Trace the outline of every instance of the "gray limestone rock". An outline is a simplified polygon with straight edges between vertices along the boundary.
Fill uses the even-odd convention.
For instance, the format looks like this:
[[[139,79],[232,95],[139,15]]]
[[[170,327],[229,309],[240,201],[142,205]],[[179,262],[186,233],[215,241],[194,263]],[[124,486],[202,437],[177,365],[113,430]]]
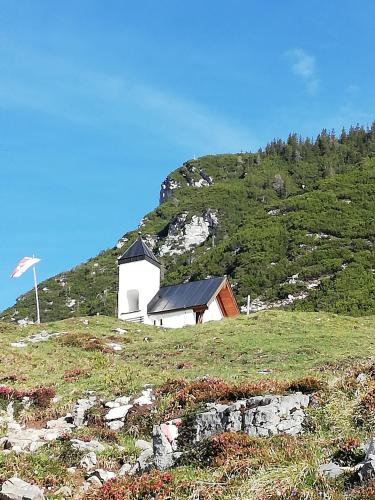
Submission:
[[[153,449],[153,445],[152,442],[140,439],[139,439],[135,441],[135,447],[141,450]]]
[[[153,450],[151,449],[147,449],[142,451],[135,464],[129,472],[129,475],[133,475],[138,474],[145,472],[148,472],[152,467],[154,462],[153,458]]]
[[[11,478],[4,482],[1,488],[0,493],[0,500],[44,500],[44,495],[38,486],[30,484],[15,476]]]
[[[76,403],[75,407],[72,413],[71,418],[72,423],[79,428],[85,424],[86,416],[87,411],[91,408],[96,405],[96,396],[90,396],[87,398],[79,399]]]
[[[371,438],[370,440],[365,443],[366,458],[365,459],[366,461],[369,460],[375,459],[375,438]]]
[[[103,469],[96,469],[96,470],[92,472],[88,475],[87,480],[91,482],[94,481],[95,483],[97,478],[102,484],[107,481],[116,477],[115,473],[111,471],[107,471]]]
[[[212,405],[208,405],[208,411],[202,413],[197,415],[195,425],[196,434],[195,441],[200,441],[213,435],[219,433],[224,432],[226,428],[228,421],[228,405],[216,404],[215,405],[211,404]]]
[[[95,452],[90,452],[87,454],[81,459],[80,464],[81,467],[87,470],[91,470],[92,469],[96,466],[97,462],[97,458]]]
[[[110,410],[105,416],[105,420],[109,421],[116,420],[120,420],[125,418],[128,412],[132,407],[134,405],[128,404],[120,406],[110,409]]]
[[[124,463],[118,472],[118,476],[122,477],[124,476],[130,472],[132,468],[132,465],[128,463]]]
[[[364,482],[374,478],[375,476],[375,460],[368,460],[363,463],[362,467],[358,470],[358,477],[362,483],[363,482]]]
[[[116,431],[120,429],[125,425],[123,421],[121,420],[112,420],[114,421],[107,422],[107,427],[114,431]]]
[[[344,470],[338,465],[332,462],[328,462],[330,463],[325,463],[319,466],[318,471],[319,474],[321,475],[332,479],[337,477],[344,473]]]
[[[87,442],[77,439],[72,439],[70,442],[73,448],[83,451],[92,452],[100,452],[104,451],[105,447],[105,446],[95,440],[90,440],[92,441]]]

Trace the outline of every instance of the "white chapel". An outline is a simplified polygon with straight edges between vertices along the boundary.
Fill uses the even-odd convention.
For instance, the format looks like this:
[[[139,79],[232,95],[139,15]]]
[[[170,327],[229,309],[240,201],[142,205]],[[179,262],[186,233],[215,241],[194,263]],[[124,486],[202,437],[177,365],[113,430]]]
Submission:
[[[161,265],[153,253],[140,236],[125,252],[118,260],[119,277],[118,294],[118,318],[123,320],[173,328],[181,327],[209,321],[220,320],[224,317],[239,315],[239,310],[230,285],[226,277],[217,277],[175,285],[160,287]]]

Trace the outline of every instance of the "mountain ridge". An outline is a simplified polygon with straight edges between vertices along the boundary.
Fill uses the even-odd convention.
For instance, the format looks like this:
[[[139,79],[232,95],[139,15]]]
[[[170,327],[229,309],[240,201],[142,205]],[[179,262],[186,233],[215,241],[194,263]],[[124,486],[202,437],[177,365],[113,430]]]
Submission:
[[[161,187],[159,207],[142,217],[138,228],[123,235],[116,245],[84,263],[46,280],[39,285],[42,320],[51,321],[77,315],[116,314],[117,258],[141,231],[147,243],[162,261],[165,272],[163,284],[170,284],[224,274],[229,277],[240,305],[244,304],[247,294],[252,297],[252,311],[273,307],[287,307],[307,311],[320,310],[356,316],[375,313],[375,254],[373,247],[375,240],[375,225],[372,219],[375,195],[375,125],[367,129],[357,126],[338,135],[323,129],[314,141],[290,134],[286,141],[274,140],[259,152],[210,155],[188,161],[168,175]],[[34,299],[31,290],[18,298],[15,305],[5,310],[0,316],[6,321],[34,320]]]

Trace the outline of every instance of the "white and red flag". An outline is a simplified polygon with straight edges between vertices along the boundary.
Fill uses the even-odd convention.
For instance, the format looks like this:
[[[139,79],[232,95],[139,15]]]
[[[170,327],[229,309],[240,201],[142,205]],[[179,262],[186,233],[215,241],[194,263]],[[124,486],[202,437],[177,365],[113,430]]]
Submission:
[[[13,272],[11,273],[11,277],[13,278],[17,278],[19,277],[26,271],[31,267],[41,261],[40,260],[39,258],[32,257],[28,257],[26,256],[20,260]]]

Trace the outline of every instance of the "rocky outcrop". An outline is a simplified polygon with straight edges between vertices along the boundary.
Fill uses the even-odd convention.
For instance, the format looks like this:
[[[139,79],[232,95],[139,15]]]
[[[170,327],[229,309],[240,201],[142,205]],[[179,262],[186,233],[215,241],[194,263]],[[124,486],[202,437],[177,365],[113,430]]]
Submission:
[[[259,396],[237,401],[231,404],[225,404],[211,403],[206,405],[206,411],[197,414],[191,425],[191,445],[223,432],[244,432],[250,436],[266,437],[281,434],[297,435],[303,431],[302,425],[305,417],[304,409],[309,405],[309,396],[299,393],[296,393],[284,396],[275,396],[271,395]],[[178,437],[181,420],[177,419],[154,427],[153,432],[153,445],[156,467],[161,470],[171,467],[184,451],[178,448]]]
[[[195,425],[195,441],[200,441],[215,434],[223,432],[234,432],[243,431],[249,435],[254,436],[270,436],[282,433],[285,434],[295,435],[302,432],[302,424],[305,416],[304,409],[309,405],[309,396],[299,393],[285,396],[258,396],[245,400],[241,400],[229,405],[217,404],[209,404],[206,411],[197,415]]]
[[[75,405],[72,414],[68,414],[66,417],[68,421],[72,423],[78,427],[83,426],[85,423],[87,413],[96,403],[96,396],[92,395],[87,398],[83,398],[78,400]]]
[[[366,453],[364,461],[357,465],[357,472],[358,478],[360,482],[365,482],[375,478],[375,438],[371,438],[366,444],[365,442],[364,448]]]
[[[162,182],[160,191],[159,204],[161,204],[167,200],[172,196],[174,190],[180,187],[179,183],[168,176],[163,182]]]
[[[69,433],[74,426],[66,421],[64,417],[56,420],[49,421],[44,429],[27,428],[14,421],[8,423],[7,435],[0,439],[0,449],[7,451],[12,451],[16,453],[29,452],[35,452],[35,451],[49,442],[54,441],[64,434]]]
[[[153,390],[151,386],[146,384],[140,396],[136,397],[122,396],[110,401],[105,402],[104,406],[109,409],[108,413],[105,415],[104,419],[110,429],[116,431],[120,429],[124,426],[124,422],[129,411],[135,406],[144,406],[151,405],[154,400]]]
[[[163,424],[154,426],[153,431],[153,449],[155,466],[160,470],[164,470],[173,466],[176,461],[181,455],[182,453],[178,451],[178,447],[177,440],[179,432],[178,429],[181,424],[181,419],[174,419]]]
[[[218,218],[216,212],[208,209],[199,216],[194,214],[188,222],[188,213],[186,212],[180,214],[173,219],[169,226],[167,238],[159,250],[161,256],[166,255],[181,254],[202,243],[213,233],[215,228],[218,224]]]

